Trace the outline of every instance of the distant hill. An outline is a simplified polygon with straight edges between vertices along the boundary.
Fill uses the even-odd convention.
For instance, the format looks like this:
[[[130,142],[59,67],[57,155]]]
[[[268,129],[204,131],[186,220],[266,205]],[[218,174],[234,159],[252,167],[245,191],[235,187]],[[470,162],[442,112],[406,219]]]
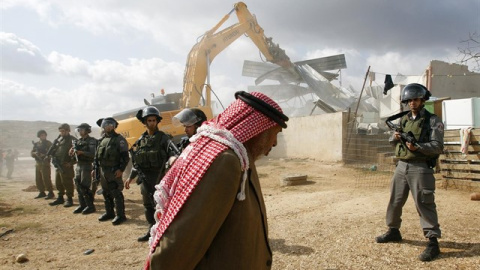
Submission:
[[[38,138],[36,136],[37,132],[42,129],[46,131],[48,140],[52,141],[59,135],[58,128],[62,123],[43,121],[28,121],[8,120],[4,120],[0,122],[0,149],[16,149],[20,152],[20,156],[29,156],[29,153],[32,148],[32,140],[37,142]],[[99,138],[100,130],[97,126],[92,126],[92,131],[91,136]],[[75,128],[80,124],[70,124],[72,135],[78,137],[79,135],[75,133]]]

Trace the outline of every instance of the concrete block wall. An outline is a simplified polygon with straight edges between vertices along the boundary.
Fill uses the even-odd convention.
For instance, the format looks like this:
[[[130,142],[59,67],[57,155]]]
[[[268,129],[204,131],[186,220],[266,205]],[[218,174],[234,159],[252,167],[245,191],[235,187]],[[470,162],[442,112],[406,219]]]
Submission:
[[[270,152],[269,157],[278,158],[306,158],[331,162],[338,162],[342,161],[342,151],[347,132],[346,131],[348,114],[344,112],[333,113],[318,115],[292,118],[287,122],[288,128],[283,130],[277,137],[278,145]]]

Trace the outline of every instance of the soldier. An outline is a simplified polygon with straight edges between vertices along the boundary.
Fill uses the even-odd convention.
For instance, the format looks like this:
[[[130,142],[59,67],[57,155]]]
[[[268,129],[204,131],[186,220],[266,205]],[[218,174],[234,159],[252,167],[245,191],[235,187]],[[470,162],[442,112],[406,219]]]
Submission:
[[[74,137],[70,135],[70,126],[66,123],[64,123],[59,126],[59,136],[49,150],[52,156],[52,162],[56,169],[55,180],[55,184],[58,191],[58,199],[48,204],[52,206],[64,204],[64,207],[69,207],[73,206],[74,185],[73,182],[75,160],[69,155],[69,151],[73,145]],[[66,202],[63,197],[65,193],[67,197]]]
[[[4,150],[2,149],[0,149],[0,176],[2,176],[3,167],[4,155]]]
[[[155,185],[157,185],[163,176],[165,171],[165,164],[169,156],[168,150],[168,146],[170,138],[163,132],[158,129],[158,125],[162,119],[157,108],[150,106],[146,106],[143,110],[139,110],[136,116],[138,120],[145,125],[146,130],[142,135],[135,143],[130,151],[134,168],[131,172],[129,177],[125,182],[125,188],[129,189],[132,181],[138,176],[142,195],[146,219],[149,224],[149,228],[146,234],[136,239],[141,242],[148,241],[150,234],[150,229],[155,223],[154,215],[155,211],[155,204],[153,200],[153,194],[155,190]]]
[[[118,225],[126,221],[124,199],[123,192],[124,184],[122,179],[122,175],[129,161],[128,150],[128,146],[127,142],[123,136],[115,132],[118,125],[117,121],[110,117],[102,118],[97,121],[97,125],[101,127],[104,133],[104,137],[98,145],[95,157],[95,163],[97,163],[100,168],[100,182],[103,192],[105,207],[105,213],[99,217],[99,221],[106,221],[112,219],[112,225]],[[115,207],[116,213],[115,215],[114,207]]]
[[[79,140],[75,141],[74,146],[70,150],[70,155],[75,156],[78,162],[76,168],[74,181],[78,194],[79,206],[72,212],[75,213],[89,214],[96,211],[93,201],[93,193],[91,189],[92,179],[92,168],[95,155],[96,145],[97,143],[95,138],[88,136],[91,131],[91,126],[86,123],[81,123],[76,129],[80,136]]]
[[[53,189],[51,179],[51,174],[50,157],[46,156],[48,149],[52,146],[52,142],[47,139],[47,132],[44,130],[39,130],[37,133],[37,137],[39,138],[39,142],[33,142],[33,148],[31,152],[31,156],[35,159],[36,163],[35,168],[35,176],[36,186],[40,193],[34,198],[36,199],[45,197],[45,199],[50,199],[54,198]],[[45,194],[45,190],[48,190],[48,194],[49,195]]]
[[[15,157],[14,153],[10,148],[9,150],[8,148],[7,153],[5,156],[5,160],[7,171],[7,179],[12,179],[12,175],[14,170],[14,165]]]
[[[184,125],[184,130],[187,136],[182,138],[178,146],[181,152],[187,147],[189,143],[189,138],[196,134],[197,130],[202,124],[204,122],[208,120],[205,114],[202,110],[195,108],[188,108],[183,110],[177,114],[172,118],[172,122],[176,125]]]
[[[401,92],[401,102],[410,106],[410,111],[393,116],[393,120],[400,117],[400,125],[405,135],[409,133],[416,138],[417,143],[402,138],[402,133],[396,131],[390,139],[390,143],[396,146],[395,155],[399,159],[392,179],[390,200],[388,204],[386,216],[386,224],[389,228],[386,233],[375,238],[377,243],[398,242],[403,240],[399,230],[401,225],[402,209],[409,195],[410,191],[414,200],[424,235],[429,241],[426,248],[419,256],[420,261],[432,261],[440,254],[438,239],[442,236],[438,219],[434,195],[435,189],[434,166],[439,154],[443,153],[444,127],[442,121],[435,115],[428,112],[424,107],[425,101],[429,99],[430,93],[423,85],[414,83],[404,87]]]

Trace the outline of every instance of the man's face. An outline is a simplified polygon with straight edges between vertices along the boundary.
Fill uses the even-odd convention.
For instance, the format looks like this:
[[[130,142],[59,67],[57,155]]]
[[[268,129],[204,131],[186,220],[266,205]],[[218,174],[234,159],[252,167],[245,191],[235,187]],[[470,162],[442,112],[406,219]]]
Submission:
[[[114,125],[112,124],[107,124],[109,125],[105,125],[103,129],[105,133],[111,133],[114,129]]]
[[[151,130],[155,130],[158,124],[157,117],[153,115],[149,116],[148,115],[146,119],[145,120],[145,125],[147,129]]]
[[[85,128],[78,128],[78,133],[79,133],[81,137],[84,137],[89,134],[87,133]]]
[[[261,156],[267,156],[273,147],[277,146],[277,137],[278,133],[282,131],[282,127],[277,125],[267,130],[255,137],[251,139],[252,141],[250,151],[254,159],[254,160],[258,160]]]
[[[64,137],[68,135],[69,133],[70,132],[64,129],[59,129],[59,132],[62,137]]]
[[[189,138],[191,138],[194,134],[195,136],[197,128],[195,125],[192,125],[188,126],[184,126],[184,130],[188,137]]]
[[[41,138],[39,139],[43,141],[46,140],[47,136],[45,133],[41,133],[43,134],[40,134],[39,138]]]
[[[411,111],[416,112],[420,111],[421,107],[422,108],[425,101],[423,99],[419,98],[414,98],[416,99],[412,99],[408,100],[408,105],[411,110]]]

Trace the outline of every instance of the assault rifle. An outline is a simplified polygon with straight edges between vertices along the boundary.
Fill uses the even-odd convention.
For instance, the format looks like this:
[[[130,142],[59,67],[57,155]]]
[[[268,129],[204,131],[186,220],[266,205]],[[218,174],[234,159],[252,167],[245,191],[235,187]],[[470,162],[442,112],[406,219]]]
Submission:
[[[60,163],[56,157],[54,156],[56,152],[58,149],[59,145],[62,140],[62,136],[60,134],[53,142],[51,147],[48,150],[44,158],[44,160],[50,156],[52,157],[52,163],[57,170],[61,173],[63,173],[64,172],[62,167]]]
[[[99,183],[101,178],[100,171],[100,166],[98,161],[97,158],[95,158],[93,164],[94,179],[92,180],[96,183]]]
[[[177,157],[181,154],[181,151],[179,149],[172,140],[168,140],[168,152],[175,154],[173,155]]]
[[[40,150],[38,146],[35,142],[35,141],[32,140],[33,148],[33,153],[35,153],[35,160],[39,162],[43,162],[44,160],[44,154],[40,152]]]
[[[137,171],[138,175],[136,182],[138,186],[139,185],[140,185],[146,177],[144,173],[141,169],[139,165],[137,163],[135,159],[135,151],[133,150],[134,144],[128,151],[130,154],[133,168]]]
[[[411,131],[407,132],[403,132],[402,126],[392,123],[391,120],[387,120],[386,123],[387,125],[390,129],[400,133],[401,140],[405,143],[408,142],[412,144],[416,147],[420,147],[418,144],[418,142],[414,135]]]
[[[72,142],[72,146],[75,159],[76,162],[78,162],[78,157],[77,153],[78,149],[78,141],[79,141],[78,139],[74,139]]]

